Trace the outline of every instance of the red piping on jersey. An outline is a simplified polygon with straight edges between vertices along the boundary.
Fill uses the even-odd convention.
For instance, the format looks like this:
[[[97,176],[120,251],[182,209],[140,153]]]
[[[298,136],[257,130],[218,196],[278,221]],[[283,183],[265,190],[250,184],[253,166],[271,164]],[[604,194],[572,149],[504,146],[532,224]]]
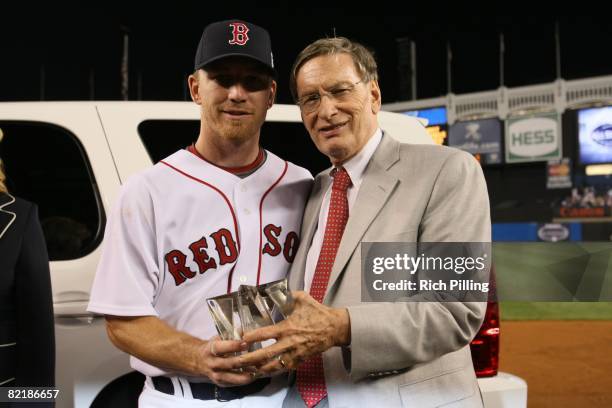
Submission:
[[[246,173],[255,169],[263,163],[264,159],[264,152],[261,147],[255,160],[251,163],[244,166],[236,167],[227,167],[216,164],[210,161],[200,154],[198,150],[196,149],[194,144],[187,147],[187,151],[193,154],[197,157],[214,166],[231,173],[237,175],[242,173]]]
[[[282,173],[278,179],[274,183],[263,195],[261,199],[259,208],[259,212],[260,218],[259,216],[260,225],[259,232],[260,230],[259,243],[259,257],[257,275],[257,285],[261,284],[260,283],[260,276],[263,250],[262,245],[262,233],[263,227],[262,223],[263,223],[262,219],[263,203],[266,197],[273,189],[282,179],[285,175],[287,171],[288,167],[287,161],[285,161],[285,165]]]
[[[240,252],[240,240],[237,222],[237,218],[235,214],[234,210],[229,200],[226,196],[221,190],[214,186],[185,172],[177,168],[162,160],[160,162],[181,174],[193,180],[209,187],[219,193],[225,201],[229,208],[233,219],[237,242],[238,248],[238,255]],[[231,293],[231,280],[235,265],[235,263],[230,271],[228,279],[228,293]]]

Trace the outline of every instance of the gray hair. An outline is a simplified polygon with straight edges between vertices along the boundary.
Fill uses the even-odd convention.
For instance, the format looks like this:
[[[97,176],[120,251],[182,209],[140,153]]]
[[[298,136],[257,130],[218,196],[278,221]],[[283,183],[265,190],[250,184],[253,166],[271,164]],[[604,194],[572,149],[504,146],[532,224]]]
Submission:
[[[344,53],[350,55],[353,60],[356,69],[362,77],[362,80],[370,81],[371,80],[378,81],[377,65],[373,53],[364,46],[356,42],[350,40],[344,37],[333,37],[320,39],[312,43],[302,50],[297,57],[293,65],[290,76],[290,89],[294,100],[297,100],[297,82],[296,78],[300,68],[308,61],[316,57],[324,55],[334,55]]]

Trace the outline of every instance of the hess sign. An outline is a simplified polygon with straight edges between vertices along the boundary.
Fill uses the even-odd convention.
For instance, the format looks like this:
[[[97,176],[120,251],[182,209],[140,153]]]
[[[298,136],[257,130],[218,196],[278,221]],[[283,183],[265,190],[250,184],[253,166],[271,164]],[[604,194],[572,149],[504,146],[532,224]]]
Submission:
[[[506,123],[506,134],[505,138],[506,154],[506,161],[510,163],[515,162],[523,162],[544,161],[553,159],[557,159],[561,157],[561,137],[559,115],[554,113],[536,116],[508,119]]]

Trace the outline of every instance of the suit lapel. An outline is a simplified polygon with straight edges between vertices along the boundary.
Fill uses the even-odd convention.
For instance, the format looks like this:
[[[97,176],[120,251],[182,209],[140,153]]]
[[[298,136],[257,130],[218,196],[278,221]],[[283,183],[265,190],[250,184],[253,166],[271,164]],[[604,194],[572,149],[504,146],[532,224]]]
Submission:
[[[332,180],[324,175],[329,174],[329,169],[318,175],[314,182],[313,188],[307,203],[304,213],[300,236],[301,236],[299,248],[291,268],[289,276],[289,285],[292,290],[304,290],[304,280],[306,261],[307,255],[311,245],[313,237],[318,225],[318,221],[323,198]]]
[[[16,218],[16,216],[14,212],[9,211],[9,206],[15,202],[14,197],[4,193],[0,193],[0,238],[2,238],[10,226]]]
[[[387,171],[393,164],[399,160],[399,150],[400,144],[384,133],[380,144],[366,168],[361,186],[355,203],[350,212],[349,217],[332,270],[327,288],[326,297],[330,292],[330,290],[341,274],[354,251],[361,242],[362,237],[391,195],[398,180],[395,176],[390,175]]]

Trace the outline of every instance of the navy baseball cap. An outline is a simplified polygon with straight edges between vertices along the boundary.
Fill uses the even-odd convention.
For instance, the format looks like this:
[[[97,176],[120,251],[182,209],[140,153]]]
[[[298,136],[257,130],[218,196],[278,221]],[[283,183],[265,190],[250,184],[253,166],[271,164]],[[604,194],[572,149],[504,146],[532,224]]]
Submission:
[[[275,75],[273,58],[270,38],[269,34],[265,29],[254,24],[239,20],[228,20],[209,24],[204,30],[196,52],[194,69],[197,70],[212,62],[226,57],[235,56],[240,56],[253,59],[261,63],[269,70],[272,75]]]

